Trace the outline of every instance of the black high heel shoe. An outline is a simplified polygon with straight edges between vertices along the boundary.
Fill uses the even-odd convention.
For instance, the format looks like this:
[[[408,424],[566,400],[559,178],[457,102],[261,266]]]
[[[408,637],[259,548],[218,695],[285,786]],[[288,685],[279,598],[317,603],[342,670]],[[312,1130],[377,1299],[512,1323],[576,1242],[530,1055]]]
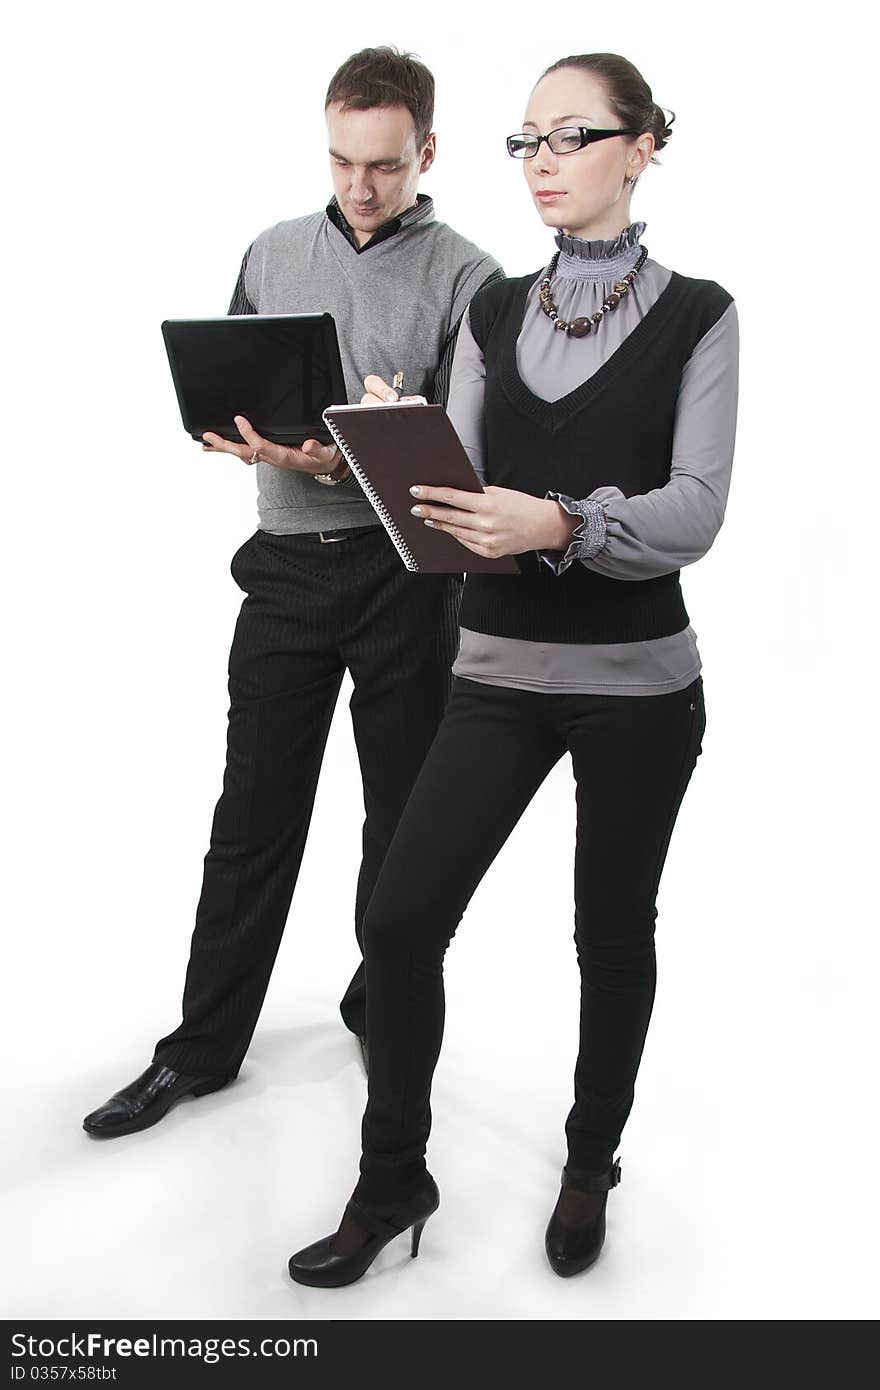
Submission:
[[[362,1276],[387,1244],[408,1229],[412,1229],[411,1258],[417,1258],[422,1231],[428,1219],[438,1209],[440,1197],[436,1182],[427,1174],[427,1184],[421,1193],[405,1201],[381,1206],[382,1216],[354,1195],[347,1203],[339,1231],[316,1242],[291,1256],[288,1266],[291,1279],[300,1284],[316,1287],[340,1287],[354,1282]],[[354,1236],[359,1233],[362,1237],[352,1249],[334,1248],[334,1241],[341,1247],[352,1245]]]
[[[605,1240],[607,1193],[621,1181],[620,1160],[616,1160],[603,1172],[588,1172],[567,1167],[563,1170],[560,1195],[546,1231],[544,1248],[553,1271],[564,1278],[585,1270],[597,1260]],[[602,1200],[595,1204],[595,1212],[584,1220],[577,1220],[576,1224],[563,1222],[560,1212],[566,1192],[601,1194]]]

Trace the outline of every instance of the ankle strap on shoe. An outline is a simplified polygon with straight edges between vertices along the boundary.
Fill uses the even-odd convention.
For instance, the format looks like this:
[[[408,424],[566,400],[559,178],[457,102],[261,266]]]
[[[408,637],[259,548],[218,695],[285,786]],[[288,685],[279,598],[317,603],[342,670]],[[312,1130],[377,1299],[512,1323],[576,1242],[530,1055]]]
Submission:
[[[610,1190],[620,1183],[622,1171],[619,1160],[615,1160],[608,1169],[597,1173],[584,1170],[575,1169],[567,1166],[562,1170],[562,1187],[585,1192],[598,1193]]]
[[[347,1204],[346,1209],[361,1226],[370,1233],[387,1238],[391,1238],[400,1234],[402,1228],[380,1218],[357,1198],[353,1196]]]

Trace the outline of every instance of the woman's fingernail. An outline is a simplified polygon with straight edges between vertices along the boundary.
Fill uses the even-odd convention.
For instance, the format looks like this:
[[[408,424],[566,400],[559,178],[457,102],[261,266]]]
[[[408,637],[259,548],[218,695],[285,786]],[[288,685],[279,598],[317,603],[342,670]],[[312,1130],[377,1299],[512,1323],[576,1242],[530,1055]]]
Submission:
[[[417,496],[421,495],[421,488],[417,485],[415,485],[410,487],[411,494]]]
[[[411,514],[417,516],[422,516],[423,514],[422,508],[418,506],[411,507]]]
[[[430,520],[431,519],[426,519],[423,524],[429,527],[434,527],[435,525],[434,521]]]

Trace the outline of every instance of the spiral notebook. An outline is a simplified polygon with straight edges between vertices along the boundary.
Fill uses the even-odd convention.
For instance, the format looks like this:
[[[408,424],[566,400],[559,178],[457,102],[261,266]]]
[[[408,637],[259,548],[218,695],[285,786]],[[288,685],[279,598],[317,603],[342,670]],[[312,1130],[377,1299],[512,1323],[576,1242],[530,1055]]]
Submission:
[[[323,420],[407,567],[410,571],[432,573],[474,572],[520,574],[520,569],[513,556],[490,559],[477,555],[448,534],[428,527],[409,510],[417,502],[408,489],[415,483],[481,493],[482,486],[442,405],[401,402],[362,406],[333,406],[323,412]]]

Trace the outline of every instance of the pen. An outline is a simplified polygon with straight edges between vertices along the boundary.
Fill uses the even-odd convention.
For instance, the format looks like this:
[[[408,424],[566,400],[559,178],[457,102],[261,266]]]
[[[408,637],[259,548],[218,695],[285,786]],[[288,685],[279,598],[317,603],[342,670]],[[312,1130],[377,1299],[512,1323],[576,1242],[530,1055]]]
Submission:
[[[399,396],[403,394],[404,379],[404,375],[403,371],[397,371],[394,375],[392,383],[393,388],[397,391]]]

